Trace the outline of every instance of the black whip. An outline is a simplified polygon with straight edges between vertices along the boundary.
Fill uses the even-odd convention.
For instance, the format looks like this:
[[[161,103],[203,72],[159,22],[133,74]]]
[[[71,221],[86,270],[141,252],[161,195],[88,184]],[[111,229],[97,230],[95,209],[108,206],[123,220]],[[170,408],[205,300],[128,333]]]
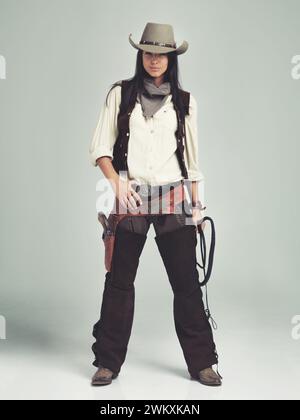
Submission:
[[[203,270],[204,278],[202,282],[199,279],[200,288],[205,286],[206,294],[206,305],[207,309],[205,311],[208,319],[211,319],[212,327],[217,330],[217,324],[211,315],[211,313],[209,308],[208,299],[207,284],[210,278],[212,270],[215,247],[215,227],[212,218],[205,216],[201,220],[197,227],[197,229],[200,235],[200,248],[201,252],[202,266],[197,260],[197,265]],[[208,258],[208,266],[206,272],[206,245],[205,236],[203,231],[200,225],[207,220],[211,223],[211,241]]]

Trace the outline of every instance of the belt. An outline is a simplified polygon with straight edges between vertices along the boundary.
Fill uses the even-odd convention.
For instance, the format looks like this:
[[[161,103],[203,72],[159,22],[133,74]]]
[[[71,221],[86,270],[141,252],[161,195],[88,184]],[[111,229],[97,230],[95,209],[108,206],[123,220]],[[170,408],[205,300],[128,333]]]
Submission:
[[[161,197],[163,192],[167,191],[178,186],[178,185],[183,184],[183,180],[180,180],[175,182],[164,184],[159,185],[155,185],[147,184],[148,183],[142,184],[132,183],[133,188],[140,196],[144,198],[148,197],[148,201],[159,196]]]

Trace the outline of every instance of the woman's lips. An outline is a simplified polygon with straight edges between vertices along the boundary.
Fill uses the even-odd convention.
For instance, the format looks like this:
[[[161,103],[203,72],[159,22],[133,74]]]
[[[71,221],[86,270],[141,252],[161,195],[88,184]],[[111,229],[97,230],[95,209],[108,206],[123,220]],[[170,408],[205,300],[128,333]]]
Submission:
[[[150,67],[151,70],[160,70],[158,68],[154,68]]]

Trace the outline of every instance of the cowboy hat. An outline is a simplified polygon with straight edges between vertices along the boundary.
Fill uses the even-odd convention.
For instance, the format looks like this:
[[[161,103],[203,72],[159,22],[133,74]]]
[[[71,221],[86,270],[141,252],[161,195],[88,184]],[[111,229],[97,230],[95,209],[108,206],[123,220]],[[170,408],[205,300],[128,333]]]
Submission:
[[[176,43],[174,39],[173,27],[168,24],[162,24],[158,23],[148,22],[145,27],[139,44],[134,42],[131,37],[132,33],[129,34],[129,42],[134,48],[142,50],[147,52],[158,53],[166,53],[174,51],[178,54],[176,55],[183,54],[188,48],[188,42],[184,41],[179,47],[176,47]]]

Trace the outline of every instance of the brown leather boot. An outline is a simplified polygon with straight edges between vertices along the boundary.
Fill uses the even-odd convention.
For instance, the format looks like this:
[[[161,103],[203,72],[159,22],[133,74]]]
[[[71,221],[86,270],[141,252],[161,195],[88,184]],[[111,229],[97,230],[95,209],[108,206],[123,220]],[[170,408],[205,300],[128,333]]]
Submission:
[[[219,386],[223,385],[221,380],[222,378],[220,374],[215,372],[212,368],[213,367],[209,367],[200,371],[198,374],[198,377],[191,377],[191,379],[195,379],[199,381],[202,384],[208,386]]]
[[[118,374],[116,374],[109,369],[99,365],[97,372],[93,375],[91,384],[94,386],[111,384],[112,380],[118,376]]]

